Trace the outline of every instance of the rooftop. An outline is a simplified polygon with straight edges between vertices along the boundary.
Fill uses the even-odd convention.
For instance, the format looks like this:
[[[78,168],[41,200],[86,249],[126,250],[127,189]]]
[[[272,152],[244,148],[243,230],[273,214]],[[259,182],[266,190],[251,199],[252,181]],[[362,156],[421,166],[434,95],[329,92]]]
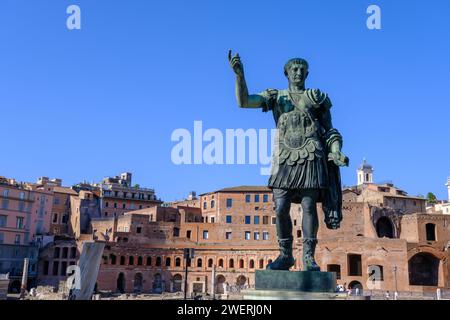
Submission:
[[[236,192],[271,192],[272,190],[266,186],[247,186],[243,186],[229,187],[221,189],[211,192],[209,192],[201,194],[201,196],[209,194],[217,193]]]

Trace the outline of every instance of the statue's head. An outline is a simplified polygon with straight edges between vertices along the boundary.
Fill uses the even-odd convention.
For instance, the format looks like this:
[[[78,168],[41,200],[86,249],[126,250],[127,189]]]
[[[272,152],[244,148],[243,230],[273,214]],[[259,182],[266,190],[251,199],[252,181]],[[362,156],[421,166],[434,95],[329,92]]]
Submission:
[[[300,85],[304,85],[304,83],[308,75],[308,71],[309,67],[308,63],[305,59],[299,58],[294,58],[292,59],[291,59],[285,64],[284,69],[284,73],[288,79],[289,83],[297,84]]]

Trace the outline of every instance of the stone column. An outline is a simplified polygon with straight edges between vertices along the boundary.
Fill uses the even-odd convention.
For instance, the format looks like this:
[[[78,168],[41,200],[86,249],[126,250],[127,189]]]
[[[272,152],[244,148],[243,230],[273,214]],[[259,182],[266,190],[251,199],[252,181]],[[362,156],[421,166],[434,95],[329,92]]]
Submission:
[[[25,296],[25,293],[27,289],[28,271],[29,263],[29,259],[27,258],[24,259],[24,264],[23,271],[21,287],[20,297],[22,300]]]

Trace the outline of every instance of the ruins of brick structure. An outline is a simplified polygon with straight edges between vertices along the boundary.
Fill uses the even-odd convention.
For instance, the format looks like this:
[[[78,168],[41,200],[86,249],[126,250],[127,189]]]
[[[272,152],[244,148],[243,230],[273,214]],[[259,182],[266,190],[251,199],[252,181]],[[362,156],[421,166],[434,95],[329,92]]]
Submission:
[[[263,268],[277,256],[275,222],[271,191],[265,187],[244,186],[223,189],[201,195],[198,203],[200,207],[186,207],[171,203],[172,207],[156,207],[127,213],[116,219],[92,220],[93,228],[103,234],[108,230],[108,238],[98,237],[100,241],[108,240],[97,284],[99,289],[124,292],[184,291],[185,263],[183,248],[195,248],[195,256],[188,267],[188,293],[222,293],[254,285],[254,271]],[[450,237],[449,229],[450,216],[425,213],[425,199],[411,196],[391,184],[376,184],[372,182],[372,167],[365,163],[358,170],[359,182],[357,186],[344,190],[344,219],[340,230],[328,230],[322,223],[320,228],[317,260],[322,269],[337,273],[338,283],[348,288],[379,291],[421,292],[434,291],[438,288],[450,289],[448,261]],[[290,207],[294,230],[296,261],[295,270],[301,270],[301,209],[297,204]]]
[[[27,188],[35,195],[29,199],[25,193],[25,203],[31,202],[32,213],[39,215],[42,210],[46,219],[40,234],[44,235],[40,248],[39,260],[32,260],[39,285],[56,285],[66,279],[65,271],[68,266],[78,263],[80,249],[84,241],[103,241],[105,245],[97,286],[98,290],[117,292],[130,292],[154,293],[184,291],[185,269],[184,249],[195,248],[195,255],[188,268],[187,293],[230,293],[254,286],[254,271],[263,268],[278,255],[276,231],[276,218],[270,189],[263,186],[246,186],[226,188],[196,196],[194,192],[184,201],[161,203],[151,190],[131,185],[131,174],[119,178],[104,179],[103,183],[122,184],[122,193],[104,196],[100,184],[80,184],[71,188],[62,187],[60,181],[41,178],[41,183]],[[343,205],[344,219],[339,230],[329,230],[321,223],[316,258],[323,270],[337,272],[338,283],[348,288],[362,288],[364,292],[377,291],[424,292],[450,288],[448,261],[450,237],[449,216],[441,212],[426,213],[425,198],[413,197],[389,183],[377,184],[373,182],[373,168],[364,162],[358,170],[358,185],[343,190]],[[301,208],[297,205],[291,206],[296,263],[293,270],[301,270]],[[9,214],[9,209],[20,204],[22,186],[5,183],[2,188],[17,191],[1,192],[8,201],[8,208],[0,212]],[[45,196],[44,205],[36,199],[41,194]],[[110,214],[110,209],[121,209]],[[8,217],[8,225],[13,221]],[[130,190],[136,191],[134,197]],[[8,235],[8,240],[15,240]]]

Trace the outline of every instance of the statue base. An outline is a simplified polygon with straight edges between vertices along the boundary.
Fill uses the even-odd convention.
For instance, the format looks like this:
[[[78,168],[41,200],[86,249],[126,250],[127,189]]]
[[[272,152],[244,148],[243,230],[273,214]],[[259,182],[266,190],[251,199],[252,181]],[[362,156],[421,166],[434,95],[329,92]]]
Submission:
[[[334,272],[293,271],[271,270],[255,270],[255,290],[246,290],[242,291],[244,299],[251,300],[315,300],[344,299],[347,297],[346,293],[337,293],[336,290],[337,285],[336,280],[336,276]]]

